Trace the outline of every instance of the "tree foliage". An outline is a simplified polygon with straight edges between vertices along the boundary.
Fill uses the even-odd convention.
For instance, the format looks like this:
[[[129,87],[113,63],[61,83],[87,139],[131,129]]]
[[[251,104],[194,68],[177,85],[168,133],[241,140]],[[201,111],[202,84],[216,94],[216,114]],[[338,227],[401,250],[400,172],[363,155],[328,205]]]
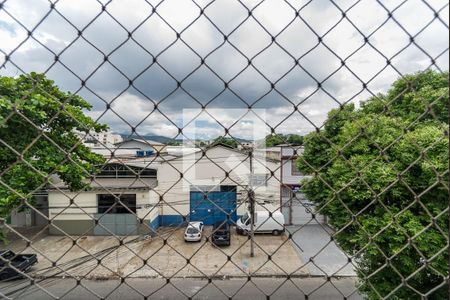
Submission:
[[[69,93],[62,92],[53,82],[41,74],[32,73],[15,78],[9,77],[0,77],[0,200],[0,217],[4,218],[11,214],[12,210],[24,204],[25,199],[32,201],[33,194],[37,189],[44,188],[52,179],[51,175],[58,175],[68,186],[72,190],[79,190],[86,187],[86,180],[95,170],[95,165],[103,163],[103,158],[99,155],[93,153],[81,143],[78,133],[92,130],[98,132],[108,129],[105,125],[98,124],[91,118],[85,115],[83,110],[91,110],[91,105],[79,96]]]
[[[182,145],[182,141],[176,140],[171,140],[167,142],[166,145],[171,146],[180,146]]]
[[[281,134],[272,134],[265,137],[265,146],[267,147],[271,147],[276,146],[282,144],[291,144],[295,146],[301,146],[303,143],[303,136],[302,136],[295,134],[289,134],[285,135]]]
[[[448,276],[448,263],[447,240],[449,225],[447,209],[449,196],[448,181],[448,99],[448,73],[438,73],[431,70],[403,77],[395,82],[387,93],[370,98],[357,109],[352,104],[330,111],[323,130],[309,134],[305,138],[303,155],[296,161],[300,170],[315,176],[304,182],[304,191],[311,200],[317,203],[321,214],[327,215],[332,226],[341,231],[336,237],[339,244],[347,253],[356,255],[357,270],[361,285],[360,289],[370,298],[384,297],[393,291],[392,299],[417,299],[421,297],[412,289],[424,294],[432,291],[430,298],[445,299],[448,287],[443,277]]]
[[[228,146],[232,148],[237,148],[238,146],[238,144],[236,140],[228,137],[220,136],[213,140],[212,144],[222,144]]]

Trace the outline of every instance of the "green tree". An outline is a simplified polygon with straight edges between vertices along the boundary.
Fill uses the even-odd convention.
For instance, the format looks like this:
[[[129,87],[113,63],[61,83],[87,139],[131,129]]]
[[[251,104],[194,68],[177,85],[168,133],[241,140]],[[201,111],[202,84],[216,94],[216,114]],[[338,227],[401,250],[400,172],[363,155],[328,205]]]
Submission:
[[[266,136],[265,141],[265,146],[267,147],[271,147],[276,146],[282,144],[291,144],[295,146],[301,146],[303,143],[303,136],[302,136],[295,134],[290,134],[286,135],[280,134],[271,134]]]
[[[287,143],[292,144],[294,146],[299,146],[303,145],[303,136],[302,136],[295,134],[289,134],[287,138]]]
[[[168,146],[178,146],[182,145],[182,142],[178,140],[171,140],[166,143]]]
[[[281,144],[286,143],[285,137],[281,134],[270,134],[272,135],[267,135],[265,139],[266,147],[271,147],[276,146]]]
[[[306,173],[315,175],[309,180],[304,181],[304,191],[311,200],[317,203],[321,214],[329,216],[330,224],[340,232],[336,237],[337,242],[348,254],[355,254],[361,291],[373,299],[389,296],[394,299],[419,299],[420,297],[413,289],[425,294],[443,284],[429,295],[431,299],[443,299],[447,298],[448,284],[444,279],[449,273],[447,242],[449,223],[447,210],[449,194],[448,179],[448,146],[448,73],[439,73],[432,71],[423,71],[397,80],[386,94],[376,96],[368,100],[357,110],[351,105],[345,105],[330,112],[323,130],[305,136],[304,152],[297,162],[299,169]],[[402,277],[406,279],[408,286],[404,284]]]
[[[87,187],[86,180],[96,170],[95,166],[104,162],[102,156],[92,153],[89,148],[83,145],[77,132],[86,132],[92,130],[98,132],[108,129],[105,125],[98,124],[91,118],[84,114],[82,110],[91,110],[91,105],[79,96],[69,93],[62,92],[53,82],[41,74],[32,73],[15,78],[9,77],[0,77],[0,200],[0,217],[7,218],[13,209],[23,206],[26,200],[32,202],[33,193],[36,189],[43,188],[51,181],[51,175],[58,175],[68,186],[72,190],[79,190]]]
[[[238,147],[238,143],[233,139],[228,137],[220,136],[216,138],[215,138],[212,144],[222,144],[228,146],[232,148],[236,148]]]

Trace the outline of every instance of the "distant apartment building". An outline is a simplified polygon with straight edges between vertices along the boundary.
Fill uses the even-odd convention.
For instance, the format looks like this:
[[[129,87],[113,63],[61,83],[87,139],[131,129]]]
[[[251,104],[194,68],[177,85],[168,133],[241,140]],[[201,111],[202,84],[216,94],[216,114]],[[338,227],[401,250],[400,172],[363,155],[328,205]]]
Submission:
[[[89,134],[85,135],[82,137],[85,144],[91,147],[100,147],[98,146],[114,147],[114,145],[123,141],[123,139],[121,135],[110,132],[99,132],[99,133],[90,131]]]

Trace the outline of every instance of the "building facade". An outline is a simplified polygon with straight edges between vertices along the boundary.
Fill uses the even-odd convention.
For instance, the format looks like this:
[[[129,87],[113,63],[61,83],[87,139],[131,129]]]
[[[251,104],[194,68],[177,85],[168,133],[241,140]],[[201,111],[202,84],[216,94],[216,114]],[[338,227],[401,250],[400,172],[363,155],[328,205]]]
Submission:
[[[88,190],[75,193],[67,190],[63,182],[54,183],[48,192],[49,206],[49,217],[53,220],[50,230],[50,234],[93,235],[119,235],[152,234],[161,226],[181,226],[187,221],[201,221],[210,226],[214,221],[226,219],[232,224],[247,211],[249,203],[248,191],[250,187],[255,191],[255,202],[258,209],[276,210],[279,202],[280,194],[279,184],[280,173],[279,162],[261,157],[255,157],[250,160],[247,153],[220,145],[216,145],[204,151],[175,156],[162,156],[138,158],[124,162],[119,160],[106,164],[94,178]]]
[[[323,223],[325,222],[324,216],[316,213],[316,207],[314,203],[308,200],[301,190],[301,181],[309,177],[301,173],[296,166],[296,161],[299,155],[301,155],[303,151],[303,147],[299,146],[294,146],[284,145],[280,147],[281,169],[281,182],[280,189],[281,199],[280,197],[281,210],[285,217],[285,221],[287,225],[299,225]]]
[[[166,226],[177,224],[183,221],[183,216],[187,216],[191,220],[201,220],[210,225],[216,219],[225,218],[227,213],[231,215],[232,223],[248,209],[248,192],[250,185],[255,192],[256,202],[262,205],[267,204],[277,204],[279,200],[279,162],[260,157],[254,157],[251,163],[247,153],[235,150],[221,145],[217,145],[203,152],[197,152],[162,163],[158,170],[158,185],[156,189],[157,194],[163,195],[160,211],[160,224]]]
[[[24,205],[13,210],[5,222],[12,227],[18,227],[20,228],[37,226],[38,227],[42,227],[48,224],[48,201],[46,192],[41,191],[33,195],[33,199],[30,199],[31,207],[27,205]]]
[[[96,133],[98,132],[90,131],[89,134],[83,137],[85,144],[94,147],[102,146],[109,147],[113,147],[114,145],[123,141],[123,139],[121,135],[110,132],[102,132]]]
[[[74,235],[125,235],[150,234],[155,226],[155,218],[157,218],[158,212],[156,197],[152,195],[152,190],[157,186],[156,170],[125,165],[118,163],[111,163],[106,165],[95,177],[91,183],[88,191],[70,192],[62,181],[56,182],[48,189],[49,215],[52,223],[49,229],[50,234],[61,235],[69,234]],[[136,180],[136,174],[139,174],[139,180]]]
[[[153,151],[154,153],[159,152],[163,152],[166,146],[166,145],[155,141],[149,140],[140,139],[132,138],[133,139],[128,139],[115,144],[115,146],[119,149],[138,149],[142,151]]]

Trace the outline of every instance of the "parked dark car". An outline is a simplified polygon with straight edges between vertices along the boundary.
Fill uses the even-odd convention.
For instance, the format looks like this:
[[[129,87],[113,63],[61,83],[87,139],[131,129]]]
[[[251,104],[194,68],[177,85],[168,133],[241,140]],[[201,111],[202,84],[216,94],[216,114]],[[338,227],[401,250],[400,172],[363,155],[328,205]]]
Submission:
[[[0,281],[4,281],[16,278],[23,277],[17,270],[22,271],[20,272],[25,272],[38,262],[36,254],[16,254],[10,250],[0,250]],[[11,261],[11,265],[15,268],[10,267],[7,261]]]
[[[230,225],[225,221],[219,221],[214,224],[213,228],[212,241],[215,245],[220,246],[229,246],[230,244]]]

